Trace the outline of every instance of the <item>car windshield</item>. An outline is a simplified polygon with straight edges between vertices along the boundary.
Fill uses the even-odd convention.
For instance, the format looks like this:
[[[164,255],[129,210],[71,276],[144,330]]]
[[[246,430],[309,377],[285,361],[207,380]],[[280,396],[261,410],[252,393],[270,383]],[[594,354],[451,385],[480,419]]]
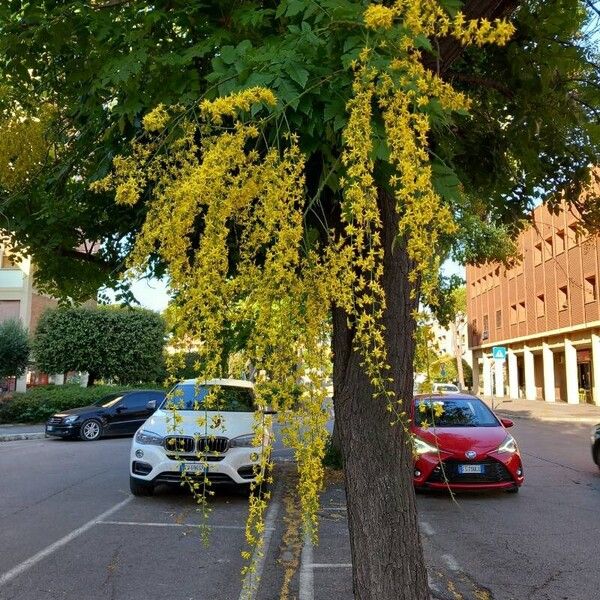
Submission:
[[[166,410],[205,410],[205,400],[210,390],[213,395],[210,410],[229,412],[251,412],[255,410],[252,389],[228,386],[200,386],[192,383],[190,384],[178,384],[170,391],[160,407]]]
[[[93,405],[105,408],[109,408],[113,406],[117,403],[122,399],[123,395],[122,393],[115,393],[104,396],[95,402],[94,401]]]
[[[489,408],[477,398],[426,398],[418,399],[415,403],[415,425],[420,426],[426,425],[437,427],[492,427],[499,426],[498,420]]]

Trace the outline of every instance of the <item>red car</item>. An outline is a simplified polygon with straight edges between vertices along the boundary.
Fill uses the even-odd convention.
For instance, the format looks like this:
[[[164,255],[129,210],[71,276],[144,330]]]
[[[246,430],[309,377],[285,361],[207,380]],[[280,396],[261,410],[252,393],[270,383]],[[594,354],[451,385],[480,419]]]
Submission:
[[[416,395],[412,405],[412,431],[415,443],[414,485],[416,489],[487,490],[503,490],[517,493],[524,480],[523,467],[519,451],[514,439],[506,430],[514,424],[508,419],[500,419],[479,399],[473,396],[462,394]]]

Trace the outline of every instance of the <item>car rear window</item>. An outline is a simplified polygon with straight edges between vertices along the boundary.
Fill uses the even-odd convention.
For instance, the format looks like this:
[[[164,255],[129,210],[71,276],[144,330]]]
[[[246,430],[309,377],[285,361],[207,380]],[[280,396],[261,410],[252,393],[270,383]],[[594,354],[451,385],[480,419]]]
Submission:
[[[476,398],[453,398],[437,397],[417,399],[415,403],[414,423],[418,426],[425,424],[437,427],[492,427],[499,426],[499,422],[493,413],[483,402]]]
[[[171,410],[205,410],[205,399],[210,389],[214,395],[214,404],[208,409],[226,412],[253,412],[255,408],[252,389],[229,386],[200,386],[193,384],[177,384],[168,394],[161,406],[162,409]]]

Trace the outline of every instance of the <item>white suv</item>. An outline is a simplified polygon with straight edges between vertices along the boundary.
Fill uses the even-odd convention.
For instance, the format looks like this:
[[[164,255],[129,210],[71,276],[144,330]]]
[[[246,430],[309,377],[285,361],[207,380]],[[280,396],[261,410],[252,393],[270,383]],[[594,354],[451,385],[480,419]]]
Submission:
[[[135,495],[151,495],[158,484],[180,483],[183,470],[190,475],[206,476],[211,483],[227,483],[247,486],[254,480],[254,465],[259,463],[261,449],[253,446],[254,432],[254,403],[253,384],[247,381],[228,379],[214,379],[201,384],[192,379],[180,382],[172,389],[153,415],[144,423],[134,436],[130,456],[130,490]],[[202,407],[205,396],[216,386],[213,392],[222,408],[217,411],[207,411]],[[269,428],[264,428],[265,446],[268,446]]]

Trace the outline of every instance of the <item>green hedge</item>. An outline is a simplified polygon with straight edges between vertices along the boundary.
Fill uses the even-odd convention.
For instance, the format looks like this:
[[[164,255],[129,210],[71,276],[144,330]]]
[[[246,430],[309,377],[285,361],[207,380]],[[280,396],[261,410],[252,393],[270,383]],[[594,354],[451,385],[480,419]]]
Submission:
[[[131,389],[163,389],[158,386],[150,384],[144,384],[136,386],[122,386],[100,385],[84,388],[74,383],[60,386],[52,385],[36,387],[25,393],[15,393],[0,400],[0,423],[39,422],[45,421],[48,417],[57,412],[91,404],[105,395],[117,391]]]

